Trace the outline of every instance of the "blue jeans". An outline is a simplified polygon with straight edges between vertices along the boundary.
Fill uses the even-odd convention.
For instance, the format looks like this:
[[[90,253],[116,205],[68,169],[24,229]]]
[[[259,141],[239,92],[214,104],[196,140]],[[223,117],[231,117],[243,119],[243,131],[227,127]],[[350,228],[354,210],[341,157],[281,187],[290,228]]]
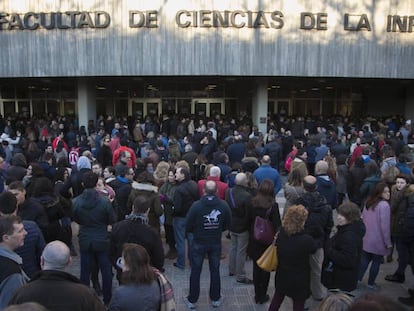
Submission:
[[[188,300],[193,303],[197,302],[199,297],[200,289],[200,276],[202,269],[204,259],[206,255],[208,256],[210,273],[210,290],[209,294],[212,301],[216,301],[220,299],[221,295],[220,266],[221,244],[215,244],[209,245],[199,244],[193,241],[192,251],[192,255],[190,281],[190,286]]]
[[[186,218],[182,217],[173,217],[173,224],[174,236],[176,244],[177,256],[177,267],[183,269],[185,268],[185,238],[187,238],[188,244],[188,256],[191,265],[191,252],[193,237],[191,233],[186,234],[186,230],[185,228],[186,222]]]
[[[372,261],[371,268],[370,266],[368,281],[368,285],[374,285],[377,276],[379,271],[380,266],[383,256],[370,253],[363,251],[362,250],[361,259],[359,278],[359,281],[363,281],[362,280],[370,262]]]
[[[99,252],[87,251],[80,251],[81,261],[80,281],[84,284],[89,287],[90,285],[91,267],[91,263],[95,255],[97,257],[98,263],[102,276],[102,284],[103,300],[105,305],[109,304],[111,299],[112,291],[112,269],[108,254],[106,251]]]

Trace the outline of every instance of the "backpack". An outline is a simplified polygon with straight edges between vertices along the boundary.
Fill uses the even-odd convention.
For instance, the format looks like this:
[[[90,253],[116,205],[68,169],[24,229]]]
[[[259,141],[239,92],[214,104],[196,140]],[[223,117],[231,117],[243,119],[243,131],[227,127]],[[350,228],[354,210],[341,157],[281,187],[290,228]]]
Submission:
[[[71,151],[69,152],[68,159],[70,165],[76,165],[79,158],[79,155],[80,147],[72,147]]]

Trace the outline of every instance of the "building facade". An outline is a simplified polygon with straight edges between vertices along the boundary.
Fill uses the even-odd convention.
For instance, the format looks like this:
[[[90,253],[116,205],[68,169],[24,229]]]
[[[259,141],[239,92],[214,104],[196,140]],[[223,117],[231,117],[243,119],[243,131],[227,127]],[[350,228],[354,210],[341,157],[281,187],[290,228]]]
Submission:
[[[260,1],[220,0],[201,1],[159,0],[150,1],[112,0],[21,1],[5,0],[0,3],[0,112],[4,115],[19,113],[28,115],[55,114],[77,114],[81,126],[101,114],[126,115],[141,117],[151,114],[172,113],[190,113],[210,117],[217,113],[229,115],[249,114],[261,130],[265,130],[267,113],[279,113],[289,115],[364,115],[404,114],[414,118],[414,0],[401,1],[383,0],[356,1],[352,0],[307,1],[303,0],[278,1],[264,0]]]

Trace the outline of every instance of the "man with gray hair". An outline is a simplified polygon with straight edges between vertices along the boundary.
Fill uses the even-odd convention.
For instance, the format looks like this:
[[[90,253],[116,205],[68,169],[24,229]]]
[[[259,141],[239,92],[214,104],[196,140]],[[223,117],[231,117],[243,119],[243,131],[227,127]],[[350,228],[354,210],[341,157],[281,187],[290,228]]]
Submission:
[[[317,189],[319,193],[323,195],[332,209],[336,209],[338,204],[336,186],[334,182],[331,179],[328,174],[328,164],[325,160],[321,160],[316,163],[315,168],[315,176],[317,180]]]
[[[30,282],[16,291],[9,304],[22,304],[26,302],[36,302],[42,305],[50,311],[61,311],[65,310],[70,311],[106,310],[103,304],[93,290],[80,283],[80,280],[67,272],[71,263],[70,250],[62,241],[52,241],[45,246],[41,258],[41,265],[42,271],[35,275]]]
[[[224,200],[226,191],[228,188],[228,184],[225,183],[221,181],[220,182],[221,170],[218,166],[212,166],[209,171],[209,174],[206,179],[198,181],[198,188],[200,196],[203,195],[204,187],[204,186],[208,180],[212,180],[215,181],[217,188],[217,195],[220,199]]]
[[[231,241],[229,256],[229,275],[231,276],[236,275],[236,281],[240,283],[249,284],[253,284],[252,280],[246,277],[245,267],[246,255],[249,238],[249,229],[251,225],[250,216],[251,202],[252,196],[248,190],[248,181],[245,173],[238,173],[235,178],[235,185],[233,188],[229,188],[226,193],[225,199],[230,208],[232,216],[230,231]]]

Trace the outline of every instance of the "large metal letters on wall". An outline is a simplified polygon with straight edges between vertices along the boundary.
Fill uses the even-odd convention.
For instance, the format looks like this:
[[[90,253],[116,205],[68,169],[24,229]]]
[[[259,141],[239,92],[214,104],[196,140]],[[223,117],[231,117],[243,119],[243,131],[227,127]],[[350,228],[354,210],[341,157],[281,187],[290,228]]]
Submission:
[[[296,76],[404,78],[414,79],[414,0],[399,1],[385,0],[322,0],[256,1],[226,0],[197,1],[193,0],[93,0],[32,1],[26,0],[5,0],[0,2],[0,77],[107,76],[142,75],[168,76],[187,75],[258,76]]]

